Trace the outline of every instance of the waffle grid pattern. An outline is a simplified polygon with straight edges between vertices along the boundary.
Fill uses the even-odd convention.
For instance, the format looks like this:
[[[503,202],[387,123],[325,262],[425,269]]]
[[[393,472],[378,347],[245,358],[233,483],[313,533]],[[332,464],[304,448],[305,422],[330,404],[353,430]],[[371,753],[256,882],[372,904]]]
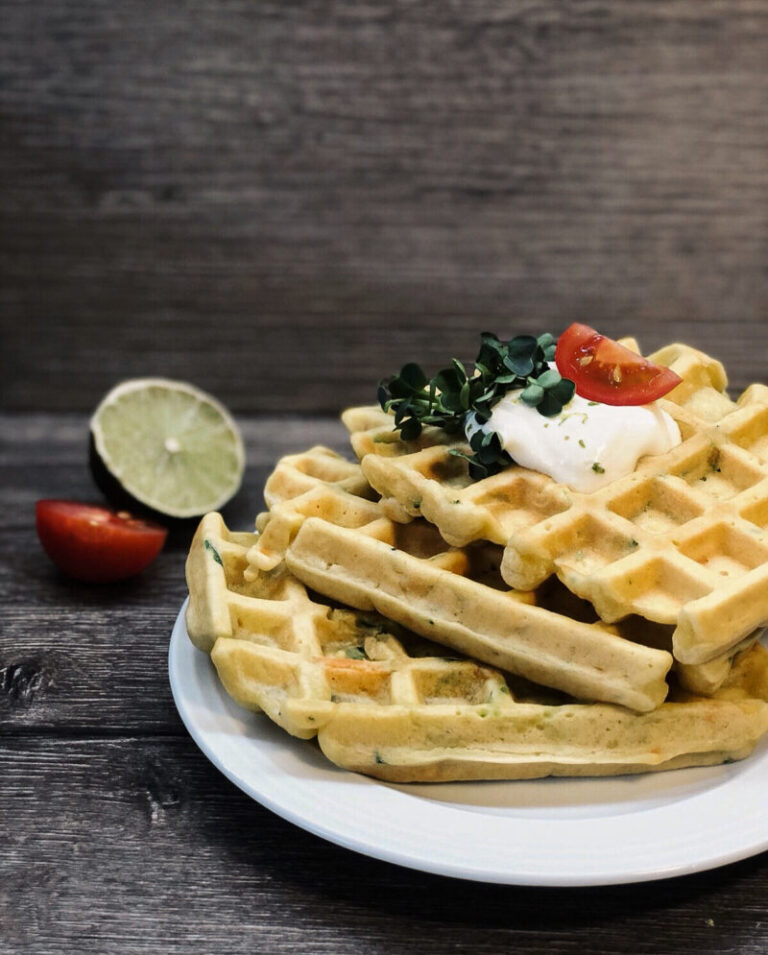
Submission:
[[[602,619],[611,623],[632,614],[676,627],[672,649],[682,664],[698,665],[724,655],[768,619],[768,388],[753,384],[735,404],[725,395],[725,376],[721,364],[689,347],[675,344],[650,357],[675,369],[684,381],[663,405],[679,424],[684,442],[667,455],[645,458],[634,473],[593,494],[577,494],[543,475],[516,466],[483,481],[469,482],[465,465],[437,433],[425,433],[418,451],[398,440],[388,416],[374,409],[352,409],[343,416],[367,480],[384,496],[384,510],[397,521],[421,515],[437,525],[445,539],[458,546],[481,538],[507,545],[501,573],[510,587],[532,590],[554,572],[577,595],[591,601]]]
[[[727,650],[768,619],[768,391],[757,393],[707,431],[696,432],[660,462],[650,457],[642,470],[593,495],[574,495],[570,510],[514,534],[507,546],[501,572],[511,586],[534,587],[553,572],[574,592],[590,600],[603,620],[615,621],[633,612],[653,621],[677,625],[672,641],[676,658],[687,664],[702,663]]]
[[[285,558],[293,573],[316,590],[362,610],[374,609],[416,632],[483,661],[581,698],[616,702],[642,712],[653,709],[664,699],[667,689],[665,678],[673,660],[667,650],[634,642],[594,619],[587,621],[572,618],[546,596],[551,592],[511,592],[500,576],[501,547],[479,543],[460,549],[447,544],[434,526],[420,519],[402,525],[385,517],[377,504],[345,491],[329,473],[329,452],[321,447],[280,460],[269,481],[278,504],[258,520],[263,532],[248,553],[250,567],[245,576],[253,579]],[[313,486],[291,500],[289,488],[296,488],[295,472],[316,475]],[[353,466],[339,459],[340,471]]]
[[[552,704],[532,699],[516,701],[505,678],[499,672],[472,662],[429,656],[429,646],[407,647],[378,620],[319,604],[283,567],[248,582],[244,574],[254,534],[231,534],[218,513],[203,518],[192,544],[186,566],[191,598],[187,613],[188,633],[197,647],[211,654],[224,687],[242,706],[263,712],[292,735],[307,739],[317,735],[322,750],[336,765],[394,781],[441,781],[449,779],[533,778],[548,775],[602,775],[708,764],[745,757],[768,726],[768,706],[757,699],[746,698],[746,678],[760,681],[760,667],[751,665],[731,689],[732,699],[712,700],[691,699],[665,704],[651,714],[636,715],[620,707],[601,704]]]
[[[508,684],[499,672],[472,662],[414,654],[438,648],[412,637],[410,655],[399,638],[387,630],[383,618],[331,607],[313,600],[303,585],[282,568],[277,573],[261,574],[246,582],[247,552],[256,539],[252,534],[231,534],[218,513],[204,517],[191,547],[188,562],[191,602],[187,617],[188,634],[198,648],[210,653],[226,689],[238,702],[251,709],[261,709],[291,734],[310,739],[330,719],[337,703],[380,706],[426,706],[440,704],[459,706],[505,705],[512,700]]]

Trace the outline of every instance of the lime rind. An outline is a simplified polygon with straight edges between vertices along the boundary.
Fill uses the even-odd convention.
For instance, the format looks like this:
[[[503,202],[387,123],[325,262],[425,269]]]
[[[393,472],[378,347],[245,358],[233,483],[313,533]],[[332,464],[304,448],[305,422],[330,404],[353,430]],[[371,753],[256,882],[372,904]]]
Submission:
[[[217,399],[188,383],[162,378],[140,378],[121,382],[108,393],[94,412],[90,424],[95,450],[104,466],[128,494],[147,507],[172,517],[193,517],[220,508],[233,497],[241,485],[245,462],[244,448],[239,428],[228,411]]]

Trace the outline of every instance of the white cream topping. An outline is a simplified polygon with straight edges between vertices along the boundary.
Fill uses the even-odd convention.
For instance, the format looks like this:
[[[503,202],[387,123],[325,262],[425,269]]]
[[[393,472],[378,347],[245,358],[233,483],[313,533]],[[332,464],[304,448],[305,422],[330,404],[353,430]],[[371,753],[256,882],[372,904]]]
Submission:
[[[589,401],[577,395],[554,417],[546,417],[520,400],[521,391],[508,392],[493,408],[490,418],[481,430],[497,432],[503,446],[517,464],[546,474],[576,491],[586,493],[592,492],[633,471],[642,455],[665,453],[682,442],[680,432],[675,420],[655,403],[639,406],[615,406]],[[468,439],[479,427],[471,414],[467,419],[465,430]]]

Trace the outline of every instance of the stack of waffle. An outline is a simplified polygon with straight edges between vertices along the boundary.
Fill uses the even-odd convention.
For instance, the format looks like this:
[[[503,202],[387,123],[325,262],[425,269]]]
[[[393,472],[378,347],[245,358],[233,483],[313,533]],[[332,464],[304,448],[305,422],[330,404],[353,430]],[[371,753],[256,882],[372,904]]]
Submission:
[[[723,366],[691,348],[670,345],[651,359],[674,368],[684,381],[662,404],[679,424],[684,441],[667,455],[644,458],[634,473],[592,494],[578,494],[538,473],[516,466],[474,483],[443,432],[426,430],[417,442],[402,443],[389,416],[374,408],[349,409],[344,415],[357,463],[319,447],[281,460],[265,486],[266,510],[253,533],[230,533],[217,513],[203,518],[188,557],[188,633],[197,647],[210,654],[224,687],[241,705],[264,713],[294,736],[317,739],[323,752],[339,766],[389,780],[422,781],[620,774],[716,763],[746,757],[768,730],[768,655],[756,638],[768,614],[768,389],[753,385],[735,404],[726,396]]]

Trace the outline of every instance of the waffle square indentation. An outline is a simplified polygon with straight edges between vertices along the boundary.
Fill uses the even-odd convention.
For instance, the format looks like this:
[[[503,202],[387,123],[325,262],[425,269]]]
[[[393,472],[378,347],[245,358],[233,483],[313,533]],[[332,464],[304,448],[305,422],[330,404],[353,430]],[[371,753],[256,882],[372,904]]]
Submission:
[[[733,442],[753,455],[763,462],[768,461],[768,408],[755,409],[754,414],[745,421],[731,431],[730,436]]]
[[[729,578],[738,577],[763,564],[768,562],[768,547],[752,536],[729,524],[721,523],[706,529],[679,545],[680,552],[720,576]]]
[[[422,702],[429,705],[441,704],[474,705],[486,703],[491,700],[494,688],[498,687],[499,679],[489,671],[470,663],[463,666],[454,662],[450,667],[443,668],[415,669],[412,675],[416,691]]]
[[[582,514],[572,527],[565,530],[561,540],[550,542],[550,547],[557,555],[556,562],[559,567],[570,569],[580,574],[590,574],[636,551],[638,542],[630,536],[612,527],[609,523],[590,514]]]
[[[768,490],[765,494],[752,501],[740,510],[740,516],[763,530],[768,530]]]
[[[282,650],[296,651],[296,636],[292,621],[287,614],[285,608],[280,608],[280,601],[275,601],[277,605],[274,610],[270,609],[267,601],[261,601],[257,607],[251,608],[234,606],[230,608],[232,623],[232,636],[239,639]]]
[[[680,606],[710,593],[712,589],[701,570],[697,573],[696,563],[691,563],[690,569],[684,565],[684,558],[679,558],[674,561],[662,556],[656,556],[645,562],[620,580],[614,580],[617,591],[640,615],[650,620],[662,623],[674,623],[677,619]]]
[[[563,512],[570,508],[570,501],[554,487],[544,484],[538,475],[530,475],[524,472],[510,472],[504,475],[504,481],[494,482],[492,478],[483,485],[488,489],[475,496],[470,489],[465,499],[480,507],[486,509],[510,531],[530,526]]]
[[[733,452],[715,445],[711,445],[686,459],[670,472],[686,481],[687,484],[708,497],[718,500],[728,500],[763,479],[764,475],[760,470]]]
[[[646,484],[639,484],[607,504],[608,509],[630,521],[645,532],[656,535],[666,535],[675,528],[701,515],[705,509],[703,505],[693,499],[690,493],[663,478],[656,478]]]
[[[391,670],[369,661],[341,657],[324,660],[324,668],[332,702],[361,702],[372,701],[378,704],[388,704],[392,702],[391,689]]]
[[[466,462],[462,457],[452,454],[444,448],[439,447],[414,455],[415,470],[424,477],[448,487],[464,488],[470,483]]]

